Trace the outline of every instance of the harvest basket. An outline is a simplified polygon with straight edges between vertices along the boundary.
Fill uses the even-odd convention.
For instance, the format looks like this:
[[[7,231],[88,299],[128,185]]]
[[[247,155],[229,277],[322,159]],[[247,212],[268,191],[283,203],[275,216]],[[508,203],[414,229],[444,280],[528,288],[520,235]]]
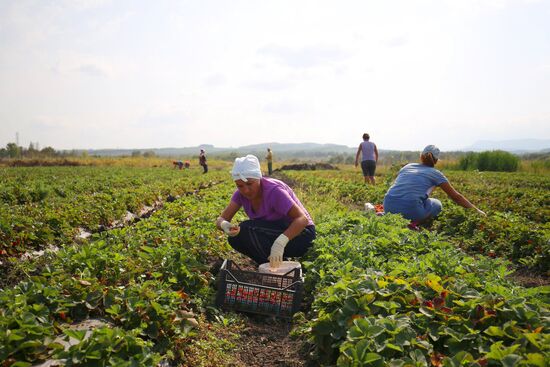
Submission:
[[[231,260],[224,260],[217,279],[218,286],[216,298],[216,306],[229,310],[269,315],[290,319],[299,309],[303,294],[303,280],[300,268],[293,269],[283,275],[272,274],[243,270]]]

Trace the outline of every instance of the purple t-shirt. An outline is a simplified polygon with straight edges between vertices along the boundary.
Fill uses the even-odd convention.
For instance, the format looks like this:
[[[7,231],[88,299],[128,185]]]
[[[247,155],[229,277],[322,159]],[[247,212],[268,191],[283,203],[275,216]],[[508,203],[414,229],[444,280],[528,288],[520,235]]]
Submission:
[[[369,160],[376,161],[375,148],[375,144],[372,142],[368,141],[364,141],[359,145],[361,145],[362,155],[362,161]]]
[[[295,203],[304,213],[308,220],[308,225],[314,225],[314,224],[309,214],[300,201],[289,186],[280,180],[262,177],[260,182],[262,193],[262,201],[260,209],[256,212],[253,210],[251,202],[236,190],[232,196],[231,200],[243,208],[250,219],[258,219],[271,221],[284,220],[289,224],[292,220],[288,213]]]

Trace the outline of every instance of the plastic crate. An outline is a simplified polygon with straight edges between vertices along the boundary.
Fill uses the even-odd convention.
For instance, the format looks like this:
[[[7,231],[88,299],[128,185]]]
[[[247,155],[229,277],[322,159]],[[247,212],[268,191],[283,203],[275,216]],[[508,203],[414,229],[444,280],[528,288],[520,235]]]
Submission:
[[[243,270],[231,260],[225,260],[217,277],[218,288],[216,298],[216,306],[229,310],[269,315],[290,319],[294,313],[299,310],[303,294],[303,281],[301,269],[294,269],[283,275],[276,275],[251,271]]]

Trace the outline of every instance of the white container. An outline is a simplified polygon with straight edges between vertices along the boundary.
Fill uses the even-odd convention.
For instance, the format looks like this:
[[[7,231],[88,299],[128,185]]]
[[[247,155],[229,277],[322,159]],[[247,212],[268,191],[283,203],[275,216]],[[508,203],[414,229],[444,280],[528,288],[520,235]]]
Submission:
[[[283,261],[280,265],[279,267],[275,268],[270,267],[270,263],[266,263],[259,265],[258,272],[263,273],[278,275],[283,275],[296,268],[301,269],[301,265],[300,262],[294,261]]]
[[[364,207],[365,211],[375,211],[375,209],[374,205],[368,202],[364,204]]]

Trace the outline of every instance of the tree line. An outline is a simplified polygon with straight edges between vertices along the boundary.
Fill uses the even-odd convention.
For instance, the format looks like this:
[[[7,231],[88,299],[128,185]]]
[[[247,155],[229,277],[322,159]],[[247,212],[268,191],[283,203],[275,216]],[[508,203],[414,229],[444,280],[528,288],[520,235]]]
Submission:
[[[8,143],[5,148],[0,148],[0,158],[32,158],[53,157],[60,156],[60,153],[50,146],[39,149],[37,147],[34,143],[30,143],[28,148],[23,147],[19,146],[15,143]]]

